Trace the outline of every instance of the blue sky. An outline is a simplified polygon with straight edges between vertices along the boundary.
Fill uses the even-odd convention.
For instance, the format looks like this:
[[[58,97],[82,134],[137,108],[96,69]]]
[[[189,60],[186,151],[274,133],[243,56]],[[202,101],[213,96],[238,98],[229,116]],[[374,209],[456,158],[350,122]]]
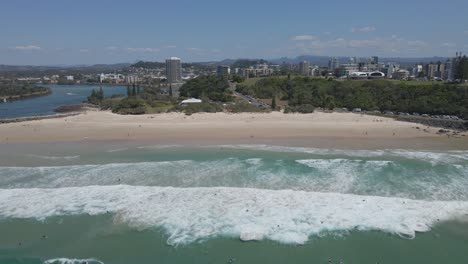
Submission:
[[[179,56],[185,61],[205,61],[229,58],[267,58],[292,57],[300,55],[360,56],[414,57],[427,56],[451,56],[457,51],[468,52],[468,0],[384,1],[333,1],[293,0],[287,1],[237,0],[233,1],[211,0],[131,0],[78,0],[2,0],[0,7],[0,64],[19,64],[41,65],[133,62],[140,59],[160,61],[170,56]]]

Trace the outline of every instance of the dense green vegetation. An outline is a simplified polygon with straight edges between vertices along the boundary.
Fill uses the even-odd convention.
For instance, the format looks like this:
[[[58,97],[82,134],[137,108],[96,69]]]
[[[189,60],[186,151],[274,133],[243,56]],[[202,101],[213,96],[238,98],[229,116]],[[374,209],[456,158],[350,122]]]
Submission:
[[[181,96],[183,97],[206,98],[213,101],[220,102],[229,102],[233,101],[232,93],[229,89],[229,82],[225,78],[214,76],[202,76],[197,78],[196,78],[189,81],[182,86],[179,91]]]
[[[232,64],[231,68],[247,68],[251,66],[253,66],[257,64],[264,64],[269,62],[267,61],[262,59],[254,60],[244,59],[241,59],[237,60]]]
[[[271,112],[271,109],[262,107],[258,107],[254,105],[250,104],[245,101],[241,99],[240,99],[235,103],[231,103],[226,105],[225,108],[228,112],[236,113],[247,112],[252,112],[250,113],[259,112],[263,112],[263,113],[267,112]]]
[[[219,104],[213,102],[203,101],[202,103],[192,104],[185,106],[176,105],[175,107],[170,110],[172,111],[183,112],[188,115],[199,112],[212,113],[221,112],[223,111],[223,107]]]
[[[456,63],[455,79],[464,80],[468,79],[468,59],[466,56],[462,56],[464,57],[457,58]]]
[[[49,88],[26,84],[24,85],[4,84],[0,84],[0,98],[19,97],[19,98],[42,94],[48,94],[51,92]]]
[[[101,103],[104,98],[104,93],[102,87],[100,87],[99,90],[95,91],[97,90],[93,89],[91,95],[87,97],[89,103],[95,104],[97,105]]]
[[[260,98],[271,98],[275,96],[284,100],[288,100],[289,111],[308,111],[314,107],[319,107],[331,109],[338,107],[359,108],[366,110],[373,110],[401,112],[412,112],[432,114],[438,114],[457,115],[468,119],[468,87],[460,85],[433,83],[427,83],[416,85],[409,83],[383,80],[367,81],[338,81],[319,79],[314,79],[307,77],[284,78],[276,77],[271,77],[258,80],[254,85],[245,85],[241,84],[237,86],[239,92]]]

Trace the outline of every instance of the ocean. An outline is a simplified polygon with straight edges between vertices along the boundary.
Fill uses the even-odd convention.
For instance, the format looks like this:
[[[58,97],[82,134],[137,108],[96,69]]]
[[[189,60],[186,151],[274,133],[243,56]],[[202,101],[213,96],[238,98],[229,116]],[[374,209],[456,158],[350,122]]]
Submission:
[[[4,103],[0,103],[0,119],[5,118],[11,118],[49,115],[55,114],[54,109],[60,106],[66,105],[77,104],[87,100],[87,98],[91,93],[93,89],[98,90],[100,86],[96,85],[40,85],[42,86],[51,88],[52,94],[44,96],[36,97]],[[110,96],[114,94],[121,94],[125,95],[127,92],[126,86],[115,86],[105,85],[102,86],[105,96]]]
[[[267,145],[160,145],[103,142],[99,143],[13,144],[0,146],[0,263],[195,263],[468,263],[468,151],[392,149],[364,150],[303,148]]]

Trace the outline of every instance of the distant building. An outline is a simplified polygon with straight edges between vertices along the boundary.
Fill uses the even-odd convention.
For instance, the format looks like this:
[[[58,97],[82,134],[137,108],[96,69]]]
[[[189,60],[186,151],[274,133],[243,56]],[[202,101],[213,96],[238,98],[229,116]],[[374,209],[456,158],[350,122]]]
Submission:
[[[436,77],[436,73],[438,70],[438,66],[439,65],[435,64],[430,63],[432,64],[427,64],[426,67],[426,76],[430,79],[434,79],[432,78]]]
[[[230,72],[230,67],[228,66],[218,66],[217,69],[217,75],[221,77],[229,76],[231,71]]]
[[[69,76],[65,76],[66,80],[69,81],[73,81],[74,80],[74,76],[70,75]]]
[[[321,76],[320,68],[318,66],[315,66],[311,67],[310,71],[310,75],[313,76]]]
[[[102,74],[98,75],[99,82],[104,83],[102,82],[109,83],[113,83],[117,84],[118,83],[123,83],[121,82],[125,81],[125,76],[121,74],[108,74],[100,73]]]
[[[292,63],[288,63],[284,62],[281,65],[281,70],[290,71],[294,70],[294,65]]]
[[[353,72],[348,75],[350,79],[367,79],[368,77],[368,73],[366,72]]]
[[[352,63],[348,63],[350,64],[341,64],[336,72],[338,77],[344,76],[348,76],[352,73],[355,72],[359,72],[359,68],[358,64]]]
[[[383,67],[382,71],[386,76],[388,78],[392,78],[394,72],[399,68],[396,64],[392,63],[389,63]]]
[[[423,73],[423,66],[421,65],[415,65],[415,67],[413,69],[412,75],[415,75],[413,76],[417,77],[419,76],[422,71]]]
[[[339,62],[337,58],[335,57],[333,57],[329,60],[328,67],[329,72],[335,72],[335,71],[339,66]]]
[[[263,77],[270,76],[273,74],[274,70],[269,68],[266,68],[256,69],[252,67],[248,67],[250,68],[243,68],[239,69],[239,72],[237,73],[246,78]]]
[[[435,77],[441,79],[446,79],[446,64],[442,63],[439,62],[438,65],[437,72],[436,70]]]
[[[368,73],[368,78],[371,79],[381,79],[385,78],[385,74],[383,72],[376,71]]]
[[[138,76],[132,75],[128,75],[126,76],[125,77],[125,83],[132,84],[138,83],[139,81],[139,80]]]
[[[310,66],[309,62],[305,61],[303,61],[299,63],[299,73],[302,75],[309,75],[310,71],[309,70]]]
[[[392,78],[398,80],[407,80],[409,77],[409,71],[401,69],[399,70],[394,72]]]
[[[182,81],[182,77],[181,75],[182,71],[181,66],[181,59],[176,57],[172,57],[166,60],[166,77],[168,82],[171,83],[178,83]]]
[[[254,65],[254,68],[257,69],[268,69],[269,67],[269,65],[267,64],[258,64]]]

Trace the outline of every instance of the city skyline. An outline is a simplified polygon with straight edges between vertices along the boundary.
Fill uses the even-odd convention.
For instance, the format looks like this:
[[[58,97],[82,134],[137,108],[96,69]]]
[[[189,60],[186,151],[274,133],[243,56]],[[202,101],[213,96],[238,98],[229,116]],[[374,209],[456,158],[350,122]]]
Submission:
[[[217,61],[230,58],[262,58],[269,59],[307,55],[332,56],[340,57],[347,56],[412,57],[453,56],[457,50],[468,54],[468,25],[464,18],[463,10],[468,9],[468,3],[458,0],[446,1],[443,6],[437,1],[426,1],[423,6],[411,2],[395,1],[387,5],[365,0],[358,5],[351,3],[310,3],[306,1],[293,1],[287,5],[270,2],[248,2],[243,0],[230,3],[211,1],[198,2],[180,1],[167,2],[141,1],[129,3],[121,1],[82,1],[73,4],[53,0],[40,2],[29,0],[7,1],[2,6],[3,14],[0,18],[0,23],[14,27],[1,27],[0,64],[21,65],[60,65],[134,62],[138,60],[163,61],[172,56],[182,57],[186,62],[201,61]],[[441,18],[436,22],[427,18],[435,13]]]

